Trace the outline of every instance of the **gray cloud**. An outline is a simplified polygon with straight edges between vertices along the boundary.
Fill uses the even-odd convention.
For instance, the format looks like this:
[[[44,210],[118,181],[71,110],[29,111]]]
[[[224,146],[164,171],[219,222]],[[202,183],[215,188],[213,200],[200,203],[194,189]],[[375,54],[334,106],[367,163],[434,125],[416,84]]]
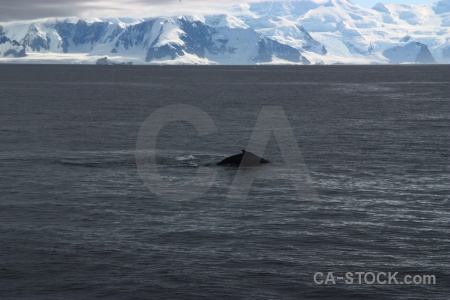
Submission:
[[[0,22],[6,22],[20,20],[30,20],[42,18],[65,17],[149,17],[159,15],[170,15],[188,13],[220,12],[223,7],[232,4],[241,3],[245,1],[229,0],[221,0],[219,3],[205,0],[108,0],[93,0],[89,1],[81,0],[77,1],[45,0],[0,0]]]
[[[0,0],[0,23],[5,22],[19,20],[30,20],[42,18],[75,17],[91,18],[98,17],[136,17],[140,18],[144,17],[163,16],[182,14],[222,13],[225,6],[247,2],[262,1],[265,0],[155,0],[73,0],[69,1],[65,0]],[[404,3],[418,3],[433,2],[433,0],[378,0],[375,2],[393,3],[403,2]],[[376,0],[352,0],[361,4],[373,3]],[[440,0],[446,5],[450,0]]]
[[[83,1],[73,2],[68,5],[62,1],[52,0],[35,1],[31,0],[13,0],[6,3],[3,1],[0,2],[0,22],[4,22],[16,20],[24,20],[60,16],[62,17],[76,15],[83,11]]]

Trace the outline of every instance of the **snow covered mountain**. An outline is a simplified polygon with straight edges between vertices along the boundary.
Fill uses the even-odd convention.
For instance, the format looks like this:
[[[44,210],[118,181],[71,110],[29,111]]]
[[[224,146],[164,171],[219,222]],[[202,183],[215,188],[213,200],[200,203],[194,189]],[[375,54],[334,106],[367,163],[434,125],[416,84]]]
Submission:
[[[129,20],[125,23],[119,19],[87,20],[66,20],[59,22],[50,22],[46,21],[32,24],[18,23],[6,28],[2,35],[6,46],[0,55],[4,57],[19,56],[19,50],[28,54],[45,54],[37,57],[58,57],[58,54],[81,54],[88,55],[93,59],[98,56],[109,56],[124,60],[130,60],[142,63],[202,63],[243,64],[266,63],[277,61],[288,63],[298,63],[309,64],[308,60],[302,55],[300,50],[259,33],[236,17],[225,15],[198,17],[186,16],[137,20]]]
[[[12,40],[6,36],[6,32],[5,32],[3,27],[1,25],[0,27],[0,54],[3,54],[3,56],[19,57],[23,57],[27,55],[26,54],[24,46],[19,43],[18,41],[14,40]]]
[[[417,42],[412,42],[404,46],[398,46],[388,49],[383,52],[383,55],[388,58],[391,63],[405,63],[412,62],[430,64],[437,63],[434,59],[427,46],[421,43]]]
[[[0,24],[0,62],[46,62],[91,63],[104,56],[114,61],[131,61],[135,63],[206,64],[234,64],[283,63],[296,64],[325,63],[450,63],[450,0],[446,0],[424,5],[386,5],[379,3],[371,9],[363,8],[349,0],[299,0],[283,2],[254,2],[232,7],[221,15],[164,17],[147,19],[102,19],[88,20],[84,19],[48,20],[6,23]]]
[[[305,56],[312,61],[322,61],[329,63],[399,63],[399,59],[393,59],[388,49],[395,48],[396,54],[405,53],[405,58],[401,62],[417,63],[416,57],[411,54],[408,61],[406,54],[411,53],[411,47],[404,47],[413,42],[421,43],[424,52],[429,50],[433,58],[426,62],[436,61],[440,63],[450,63],[450,0],[442,0],[435,3],[423,5],[386,5],[379,3],[371,9],[364,8],[348,0],[302,0],[287,2],[259,2],[241,6],[242,18],[256,30],[263,33],[272,38],[286,43],[298,49],[305,40],[293,34],[295,27],[304,29],[318,43],[322,45],[327,52],[321,56],[305,52]],[[320,54],[316,46],[314,53]]]

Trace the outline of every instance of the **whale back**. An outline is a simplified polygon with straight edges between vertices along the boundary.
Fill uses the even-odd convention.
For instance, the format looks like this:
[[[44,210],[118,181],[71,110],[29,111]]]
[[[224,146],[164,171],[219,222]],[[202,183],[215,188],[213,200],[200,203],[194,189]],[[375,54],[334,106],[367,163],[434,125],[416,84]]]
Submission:
[[[236,165],[234,166],[240,165],[251,166],[258,165],[261,163],[270,163],[269,161],[254,154],[248,151],[242,149],[242,153],[228,157],[224,159],[216,165]]]

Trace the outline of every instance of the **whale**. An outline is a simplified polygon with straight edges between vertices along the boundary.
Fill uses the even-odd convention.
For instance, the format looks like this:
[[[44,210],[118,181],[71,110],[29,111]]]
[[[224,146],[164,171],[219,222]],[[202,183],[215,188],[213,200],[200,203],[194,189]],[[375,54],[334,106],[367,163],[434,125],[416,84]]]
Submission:
[[[269,161],[254,154],[248,151],[242,149],[242,153],[228,157],[216,164],[219,165],[223,165],[240,166],[238,165],[253,166],[258,165],[262,163],[270,163]],[[245,154],[245,160],[244,158],[243,160],[244,156]]]

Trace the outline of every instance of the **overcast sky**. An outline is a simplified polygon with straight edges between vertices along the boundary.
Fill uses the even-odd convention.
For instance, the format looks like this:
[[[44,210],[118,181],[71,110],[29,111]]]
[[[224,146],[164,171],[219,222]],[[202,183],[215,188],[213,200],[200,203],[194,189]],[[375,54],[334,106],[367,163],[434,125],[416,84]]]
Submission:
[[[182,14],[203,13],[216,13],[221,11],[221,7],[235,3],[242,3],[248,1],[228,0],[213,1],[211,0],[125,0],[73,0],[69,1],[65,0],[0,0],[0,22],[5,22],[19,20],[29,20],[41,18],[78,16],[76,17],[111,17],[115,16],[126,17],[145,17]],[[435,2],[431,0],[353,0],[365,7],[372,7],[376,2],[391,3],[424,3]]]

